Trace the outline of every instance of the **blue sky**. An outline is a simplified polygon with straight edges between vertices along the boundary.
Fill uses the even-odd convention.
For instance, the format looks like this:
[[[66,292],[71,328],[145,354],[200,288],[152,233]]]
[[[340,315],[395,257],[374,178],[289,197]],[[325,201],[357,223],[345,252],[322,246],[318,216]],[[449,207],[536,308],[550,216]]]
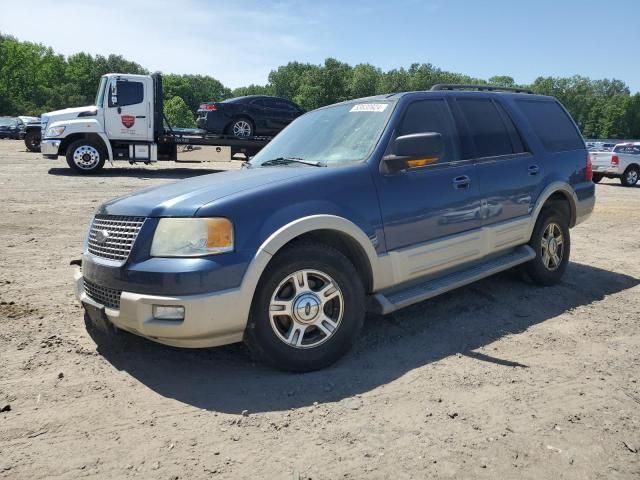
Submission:
[[[567,76],[578,74],[596,78],[619,78],[628,84],[632,92],[640,91],[640,0],[610,0],[606,2],[585,0],[489,1],[436,0],[354,1],[255,1],[155,0],[91,2],[84,0],[30,0],[28,16],[17,5],[5,10],[0,18],[0,30],[24,40],[42,42],[65,54],[81,51],[99,54],[119,53],[151,70],[179,73],[200,73],[214,76],[230,87],[266,82],[269,70],[293,60],[318,63],[331,56],[351,64],[368,62],[385,70],[425,62],[447,70],[484,78],[494,75],[512,75],[517,82],[528,83],[540,75]]]

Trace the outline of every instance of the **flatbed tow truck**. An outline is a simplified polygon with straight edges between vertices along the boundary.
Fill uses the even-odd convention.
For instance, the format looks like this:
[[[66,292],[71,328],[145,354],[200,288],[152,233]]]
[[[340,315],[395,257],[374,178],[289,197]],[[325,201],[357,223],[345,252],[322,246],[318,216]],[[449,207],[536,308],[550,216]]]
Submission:
[[[231,158],[236,158],[241,154],[246,158],[254,155],[270,141],[272,137],[241,137],[208,134],[205,130],[170,127],[164,116],[162,78],[160,72],[150,75],[112,74],[102,75],[96,98],[95,105],[65,109],[45,114],[41,117],[42,140],[41,151],[44,158],[55,159],[59,156],[64,156],[70,168],[79,174],[89,174],[97,172],[103,168],[105,161],[124,161],[148,164],[159,161],[180,161],[179,152],[210,146],[229,149]]]

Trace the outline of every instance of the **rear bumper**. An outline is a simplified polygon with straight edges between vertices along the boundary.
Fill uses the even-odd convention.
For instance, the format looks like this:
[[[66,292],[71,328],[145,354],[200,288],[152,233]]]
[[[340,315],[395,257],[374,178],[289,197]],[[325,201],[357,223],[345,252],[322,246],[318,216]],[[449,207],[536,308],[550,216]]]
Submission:
[[[578,225],[588,219],[593,211],[595,203],[595,185],[590,181],[588,182],[584,182],[575,186],[575,194],[576,220],[574,225]]]
[[[105,307],[89,297],[85,291],[83,273],[78,269],[74,272],[75,294],[80,302],[89,304],[100,308],[104,307],[107,319],[118,328],[163,344],[179,347],[199,348],[217,346],[242,341],[247,320],[246,311],[246,302],[250,300],[238,289],[234,289],[207,294],[178,296],[162,296],[142,294],[123,291],[120,297],[120,306],[118,310]],[[184,306],[185,316],[182,321],[168,320],[160,320],[153,317],[153,305]]]
[[[605,166],[593,166],[593,173],[603,175],[610,175],[617,176],[622,175],[623,171],[619,166],[603,165]]]
[[[56,159],[59,153],[59,148],[62,140],[41,140],[41,153],[44,158],[52,159]]]

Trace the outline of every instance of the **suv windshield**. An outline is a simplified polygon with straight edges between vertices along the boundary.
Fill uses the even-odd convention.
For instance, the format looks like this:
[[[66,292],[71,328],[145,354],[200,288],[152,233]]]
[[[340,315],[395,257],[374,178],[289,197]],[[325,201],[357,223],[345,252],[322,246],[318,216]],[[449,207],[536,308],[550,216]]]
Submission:
[[[103,102],[105,87],[107,81],[107,77],[101,77],[100,84],[97,93],[94,106],[101,107]]]
[[[394,102],[361,102],[341,104],[316,110],[301,116],[280,133],[249,162],[252,167],[284,164],[298,166],[304,165],[299,162],[269,162],[275,159],[294,159],[320,163],[329,166],[361,161],[368,157],[380,137],[394,106]]]

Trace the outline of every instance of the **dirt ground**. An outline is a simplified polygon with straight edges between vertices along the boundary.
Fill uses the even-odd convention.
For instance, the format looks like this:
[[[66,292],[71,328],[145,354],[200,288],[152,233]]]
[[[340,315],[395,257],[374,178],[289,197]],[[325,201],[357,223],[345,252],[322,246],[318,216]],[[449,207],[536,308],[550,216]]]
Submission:
[[[92,338],[85,328],[82,311],[73,297],[71,260],[79,257],[83,237],[93,211],[103,201],[126,192],[224,168],[238,168],[237,163],[108,168],[95,177],[73,176],[62,160],[51,161],[26,151],[20,141],[0,141],[0,410],[0,478],[33,479],[90,477],[119,479],[131,477],[161,479],[238,478],[302,479],[417,478],[556,479],[640,479],[640,188],[622,188],[618,181],[604,180],[597,188],[597,208],[589,221],[572,230],[572,261],[562,284],[544,289],[523,283],[515,272],[508,272],[385,317],[369,317],[355,350],[331,369],[304,375],[281,373],[252,362],[242,345],[212,349],[184,350],[165,347],[124,333],[112,338]]]

